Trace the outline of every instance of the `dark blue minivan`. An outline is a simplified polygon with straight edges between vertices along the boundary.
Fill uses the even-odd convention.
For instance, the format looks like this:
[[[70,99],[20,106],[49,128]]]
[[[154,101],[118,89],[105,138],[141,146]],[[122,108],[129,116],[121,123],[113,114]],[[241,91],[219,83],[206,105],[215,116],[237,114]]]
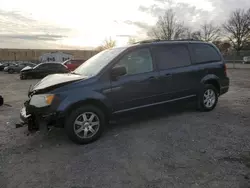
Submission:
[[[20,114],[22,121],[28,124],[28,129],[31,131],[37,130],[45,126],[46,128],[51,126],[64,127],[69,138],[76,143],[81,144],[87,144],[99,138],[112,115],[152,106],[178,101],[195,99],[198,108],[203,111],[210,111],[215,108],[219,96],[227,92],[229,88],[229,78],[227,77],[226,66],[222,56],[217,48],[212,44],[199,41],[186,40],[174,41],[143,41],[129,46],[114,48],[102,51],[88,60],[74,71],[70,73],[58,74],[53,74],[46,77],[29,89],[29,100],[25,102]]]

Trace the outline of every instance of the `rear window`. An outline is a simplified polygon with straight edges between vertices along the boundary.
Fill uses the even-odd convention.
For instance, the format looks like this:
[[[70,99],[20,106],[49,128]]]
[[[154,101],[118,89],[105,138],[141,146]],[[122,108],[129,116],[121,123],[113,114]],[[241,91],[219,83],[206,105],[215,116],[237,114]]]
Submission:
[[[192,48],[193,56],[193,62],[196,64],[201,63],[212,62],[216,62],[221,61],[221,57],[217,50],[212,46],[208,44],[190,44],[191,50]]]
[[[171,45],[173,44],[169,45],[164,45],[154,46],[153,49],[153,53],[155,57],[157,64],[157,65],[160,70],[162,70],[179,67],[187,66],[191,64],[191,62],[189,52],[186,46],[186,45],[179,44]]]

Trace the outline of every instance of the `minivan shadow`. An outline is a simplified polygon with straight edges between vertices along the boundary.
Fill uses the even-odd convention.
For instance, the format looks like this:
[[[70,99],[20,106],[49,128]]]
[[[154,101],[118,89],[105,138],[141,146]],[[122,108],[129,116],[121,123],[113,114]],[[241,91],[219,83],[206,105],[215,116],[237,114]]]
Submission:
[[[134,124],[143,122],[152,121],[156,119],[165,118],[169,116],[172,116],[188,112],[194,112],[196,109],[196,104],[193,102],[185,102],[187,103],[180,102],[176,102],[174,103],[157,106],[147,108],[131,112],[127,112],[121,115],[116,115],[111,122],[109,126],[109,130],[116,129],[118,125],[120,127],[125,127],[132,123]]]
[[[195,103],[190,102],[186,103],[181,102],[179,103],[175,103],[164,105],[156,106],[139,110],[138,110],[131,112],[124,113],[120,115],[117,115],[112,118],[110,123],[107,129],[107,135],[109,135],[109,132],[113,131],[118,132],[122,130],[124,128],[133,129],[136,124],[140,122],[141,123],[156,120],[154,119],[166,118],[170,116],[181,115],[179,114],[190,112],[194,112],[196,108],[195,107]],[[57,145],[60,143],[60,145],[74,145],[74,143],[68,140],[65,132],[64,129],[59,129],[55,128],[50,132],[49,132],[47,136],[45,136],[43,140],[45,143],[49,143],[50,146]],[[104,134],[102,139],[104,139],[105,141],[106,134]]]

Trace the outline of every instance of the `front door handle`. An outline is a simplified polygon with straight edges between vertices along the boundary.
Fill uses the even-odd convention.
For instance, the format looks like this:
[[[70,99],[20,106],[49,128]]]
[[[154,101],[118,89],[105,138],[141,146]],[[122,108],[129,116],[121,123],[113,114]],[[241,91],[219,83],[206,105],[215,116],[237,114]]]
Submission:
[[[145,80],[140,80],[136,81],[138,83],[142,83],[147,84],[147,81],[151,81],[159,79],[157,78],[159,77],[151,76],[150,77],[143,79]]]

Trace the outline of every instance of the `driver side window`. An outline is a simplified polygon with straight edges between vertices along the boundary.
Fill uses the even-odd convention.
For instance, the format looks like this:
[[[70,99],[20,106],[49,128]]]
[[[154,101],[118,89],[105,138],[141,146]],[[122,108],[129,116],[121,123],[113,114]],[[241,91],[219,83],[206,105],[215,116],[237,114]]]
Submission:
[[[132,75],[149,72],[153,71],[153,66],[151,54],[149,50],[149,49],[144,48],[146,49],[139,49],[131,52],[122,57],[118,63],[114,66],[117,67],[123,66],[126,68],[127,72],[126,76],[127,75]]]

